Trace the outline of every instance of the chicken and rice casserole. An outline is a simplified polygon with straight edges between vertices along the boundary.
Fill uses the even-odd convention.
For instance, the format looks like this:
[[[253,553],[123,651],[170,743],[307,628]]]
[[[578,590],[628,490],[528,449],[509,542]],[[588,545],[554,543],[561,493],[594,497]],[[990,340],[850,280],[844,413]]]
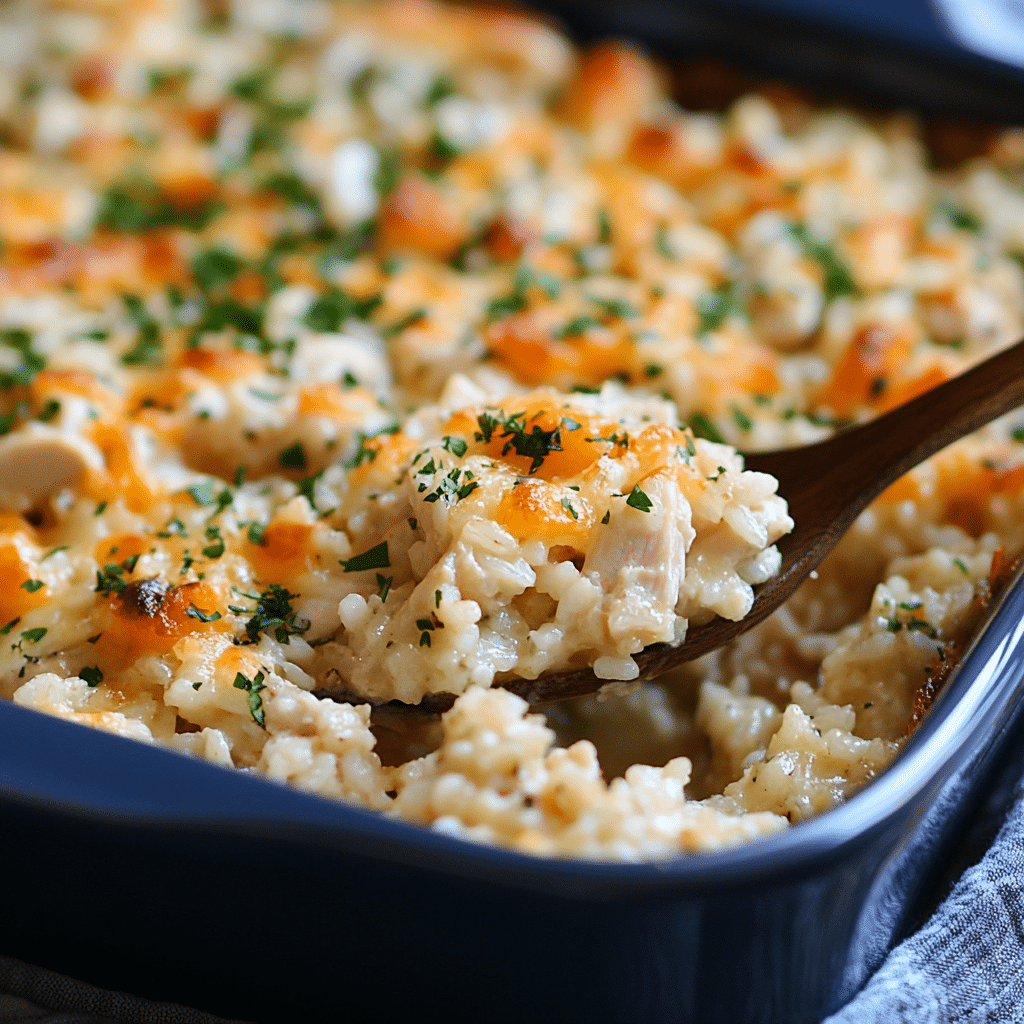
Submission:
[[[519,13],[443,6],[426,0],[334,5],[318,0],[12,0],[0,17],[0,695],[16,703],[474,839],[545,855],[635,859],[722,848],[772,833],[833,806],[886,768],[925,709],[1024,537],[1024,418],[1007,418],[945,451],[886,491],[788,605],[727,648],[642,687],[632,655],[717,615],[739,620],[780,562],[774,543],[794,526],[772,477],[743,470],[742,451],[801,445],[902,403],[1024,335],[1024,133],[994,134],[985,154],[948,173],[932,170],[914,119],[820,108],[781,88],[744,95],[723,114],[689,113],[671,100],[667,75],[633,47],[611,43],[579,53],[554,29]],[[493,682],[592,665],[602,692],[537,713]],[[446,691],[460,695],[442,719],[421,721],[317,696],[320,688],[348,689],[376,704]]]

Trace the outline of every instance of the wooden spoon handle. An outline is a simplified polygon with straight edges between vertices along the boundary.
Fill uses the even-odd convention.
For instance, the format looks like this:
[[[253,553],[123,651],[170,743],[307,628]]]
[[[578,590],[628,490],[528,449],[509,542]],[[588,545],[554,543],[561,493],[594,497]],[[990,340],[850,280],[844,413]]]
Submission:
[[[748,457],[746,467],[774,474],[780,481],[779,492],[788,499],[802,545],[818,547],[824,542],[830,548],[875,497],[902,475],[948,445],[1024,403],[1024,342],[1020,342],[960,375],[868,423],[823,442],[794,451],[765,453]]]

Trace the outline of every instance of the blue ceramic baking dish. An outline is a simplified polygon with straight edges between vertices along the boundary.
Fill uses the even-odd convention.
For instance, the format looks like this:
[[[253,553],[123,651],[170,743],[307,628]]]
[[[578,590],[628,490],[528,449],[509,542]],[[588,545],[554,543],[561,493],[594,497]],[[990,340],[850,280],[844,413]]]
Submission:
[[[86,729],[0,701],[0,951],[92,982],[248,1020],[662,1022],[815,1022],[850,998],[922,912],[922,900],[1020,730],[1024,698],[1024,587],[1019,578],[992,607],[990,624],[891,769],[845,805],[786,833],[741,849],[638,866],[545,860],[462,842],[169,752]],[[958,53],[940,37],[912,40],[836,34],[835,28],[772,17],[747,5],[734,7],[600,4],[557,8],[580,36],[629,33],[672,54],[717,53],[765,71],[857,92],[869,98],[997,121],[1012,118],[1024,94],[1021,77]]]
[[[423,1021],[812,1022],[843,1003],[860,987],[888,949],[914,922],[916,907],[1014,736],[1024,701],[1024,583],[1019,576],[993,608],[989,625],[891,769],[846,804],[783,834],[736,850],[640,865],[545,860],[468,844],[212,765],[0,703],[0,872],[5,880],[0,946],[5,952],[98,983],[252,1020]]]

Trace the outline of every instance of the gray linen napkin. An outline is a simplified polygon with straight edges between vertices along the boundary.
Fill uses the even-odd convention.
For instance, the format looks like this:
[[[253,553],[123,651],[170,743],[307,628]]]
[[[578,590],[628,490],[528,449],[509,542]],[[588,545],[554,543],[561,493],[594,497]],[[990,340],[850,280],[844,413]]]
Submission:
[[[201,1011],[169,1003],[154,1002],[124,993],[108,991],[11,958],[0,956],[0,1024],[243,1024],[243,1022],[229,1022]]]
[[[1020,1024],[1024,1021],[1024,777],[1024,760],[1019,749],[974,821],[935,895],[949,894],[920,929],[896,947],[858,996],[823,1024]]]

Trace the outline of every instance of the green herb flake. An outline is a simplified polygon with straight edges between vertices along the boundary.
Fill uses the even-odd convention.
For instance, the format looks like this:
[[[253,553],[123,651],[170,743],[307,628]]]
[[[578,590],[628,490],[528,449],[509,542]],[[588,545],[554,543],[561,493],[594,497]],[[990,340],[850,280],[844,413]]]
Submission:
[[[749,431],[753,428],[753,423],[749,416],[735,404],[733,404],[730,411],[734,421],[742,431]]]
[[[975,232],[981,232],[984,227],[982,220],[970,211],[960,206],[948,198],[941,198],[935,202],[935,209],[938,214],[946,218],[955,229]]]
[[[20,617],[17,617],[6,624],[4,627],[0,628],[0,636],[4,636],[9,635],[13,628],[21,621]]]
[[[221,247],[216,247],[200,253],[192,260],[192,274],[202,290],[207,292],[230,285],[237,277],[245,265],[244,261],[231,250]]]
[[[468,450],[468,446],[467,442],[459,438],[444,436],[442,443],[444,449],[459,457],[464,456]]]
[[[663,223],[658,225],[655,236],[655,248],[658,253],[665,258],[671,260],[676,258],[676,254],[673,249],[669,241],[667,225]]]
[[[30,593],[34,593],[43,588],[45,584],[42,580],[34,579],[30,579],[23,581],[19,586]]]
[[[487,320],[497,320],[521,312],[527,308],[527,299],[522,293],[516,292],[509,295],[500,296],[491,300],[486,307],[485,316]]]
[[[204,623],[208,623],[220,620],[222,616],[218,610],[207,614],[193,604],[190,604],[186,610],[186,614],[190,617]]]
[[[709,416],[701,412],[695,412],[689,418],[689,426],[695,436],[716,443],[725,443],[725,439]]]
[[[305,470],[307,467],[307,457],[303,446],[301,442],[297,441],[281,451],[279,455],[279,463],[283,468],[299,470]]]
[[[378,586],[378,596],[382,603],[386,603],[387,598],[393,583],[394,576],[386,577],[378,572],[376,579]]]
[[[387,540],[382,542],[362,553],[346,560],[339,560],[345,573],[390,568],[391,564],[389,557]]]
[[[22,631],[20,635],[23,641],[29,643],[36,643],[42,639],[48,632],[47,627],[37,627],[24,631]]]
[[[653,505],[652,501],[644,491],[636,484],[626,499],[626,504],[631,507],[645,513],[649,513]]]
[[[265,632],[271,633],[279,643],[287,644],[290,636],[306,632],[310,627],[310,621],[298,617],[291,605],[291,600],[300,595],[290,592],[280,584],[273,584],[256,598],[256,608],[245,627],[247,642],[254,643],[258,641],[261,634]]]
[[[96,687],[103,681],[104,677],[103,673],[97,665],[92,667],[84,667],[78,671],[78,677],[85,681],[90,688]]]
[[[215,505],[217,500],[214,490],[214,484],[209,481],[186,488],[187,492],[200,507],[209,507]]]
[[[265,688],[264,675],[261,671],[251,680],[240,672],[236,676],[233,683],[234,688],[246,691],[248,696],[248,705],[253,720],[260,726],[265,729],[265,719],[260,692]]]
[[[556,339],[583,335],[591,328],[602,326],[601,322],[592,316],[584,314],[573,318],[561,328],[553,332],[552,335]]]
[[[701,337],[718,330],[722,327],[731,314],[744,315],[744,309],[739,299],[735,282],[728,281],[720,285],[712,292],[706,293],[698,297],[695,303],[695,309],[697,316],[697,336]]]
[[[427,316],[427,310],[424,308],[416,308],[396,322],[389,326],[381,329],[380,333],[383,338],[389,339],[403,332],[407,329],[424,320]]]
[[[833,246],[814,235],[802,224],[795,224],[790,227],[790,232],[800,245],[806,257],[817,263],[824,275],[823,288],[826,302],[845,296],[856,296],[859,291],[850,269],[835,250]]]
[[[590,301],[610,317],[621,319],[630,319],[639,316],[639,310],[629,302],[619,299],[611,299],[591,297]]]
[[[49,550],[41,557],[40,561],[45,561],[51,557],[63,551],[69,550],[69,545],[63,545]]]

